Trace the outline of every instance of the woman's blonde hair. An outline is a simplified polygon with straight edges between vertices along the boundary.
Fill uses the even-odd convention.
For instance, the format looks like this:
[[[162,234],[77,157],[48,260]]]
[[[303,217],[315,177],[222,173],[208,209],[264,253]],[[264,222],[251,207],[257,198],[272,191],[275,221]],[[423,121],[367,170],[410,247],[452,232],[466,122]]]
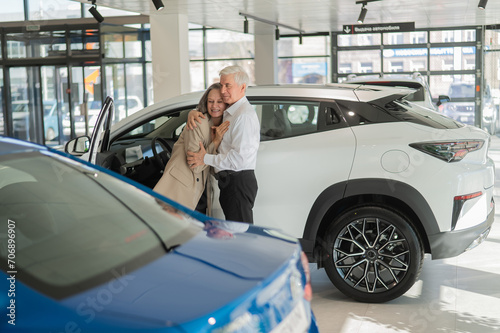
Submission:
[[[204,114],[208,114],[210,118],[210,116],[208,112],[207,105],[208,100],[208,96],[211,91],[215,89],[220,91],[222,87],[220,83],[215,83],[210,86],[207,89],[201,98],[197,107],[197,110],[203,113]]]

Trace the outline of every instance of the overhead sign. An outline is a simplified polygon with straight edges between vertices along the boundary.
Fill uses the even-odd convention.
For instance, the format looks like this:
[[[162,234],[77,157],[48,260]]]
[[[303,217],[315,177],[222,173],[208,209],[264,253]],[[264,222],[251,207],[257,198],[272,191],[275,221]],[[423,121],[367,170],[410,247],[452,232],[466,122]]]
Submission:
[[[394,57],[406,57],[427,56],[428,52],[428,48],[405,48],[401,49],[383,49],[383,56],[387,58]],[[430,55],[434,56],[455,55],[455,48],[451,47],[445,47],[441,48],[430,48]],[[458,52],[461,49],[462,54],[467,55],[476,53],[476,47],[458,47]]]
[[[355,34],[378,33],[403,32],[415,31],[415,22],[405,22],[403,23],[397,23],[377,24],[373,24],[369,25],[365,24],[355,25],[343,25],[343,33],[348,34]]]

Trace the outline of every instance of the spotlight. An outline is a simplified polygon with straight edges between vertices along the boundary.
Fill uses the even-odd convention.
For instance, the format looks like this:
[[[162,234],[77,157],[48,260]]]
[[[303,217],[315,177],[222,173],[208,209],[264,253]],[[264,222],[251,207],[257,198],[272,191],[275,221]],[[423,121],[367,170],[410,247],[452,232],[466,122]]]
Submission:
[[[299,45],[302,45],[303,43],[303,37],[301,32],[299,35]]]
[[[478,8],[484,10],[487,4],[488,0],[480,0],[478,6]]]
[[[278,26],[276,26],[275,33],[275,39],[278,40],[280,39],[280,34]]]
[[[104,19],[103,17],[97,10],[96,0],[90,0],[92,1],[92,5],[89,9],[89,11],[96,20],[96,21],[100,23],[104,21]]]
[[[157,11],[161,10],[165,7],[164,6],[162,2],[162,0],[152,0],[155,7]]]
[[[361,11],[357,21],[358,23],[362,24],[364,22],[367,12],[366,3],[367,2],[363,3]]]
[[[249,28],[248,24],[249,24],[246,16],[245,15],[244,28],[244,33],[247,34],[248,32],[248,28]]]

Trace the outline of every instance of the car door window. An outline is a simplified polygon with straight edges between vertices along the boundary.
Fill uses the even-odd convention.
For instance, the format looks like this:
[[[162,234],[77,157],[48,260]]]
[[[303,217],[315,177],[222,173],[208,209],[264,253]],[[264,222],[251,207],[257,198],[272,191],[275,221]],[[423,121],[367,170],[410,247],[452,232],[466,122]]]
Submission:
[[[319,107],[319,103],[315,102],[302,102],[298,101],[288,102],[251,101],[259,117],[261,125],[261,141],[273,140],[278,139],[313,133],[317,131],[317,120]]]
[[[160,127],[173,117],[167,116],[162,116],[151,120],[136,127],[135,127],[128,132],[121,137],[124,138],[132,136],[143,135],[151,132]]]

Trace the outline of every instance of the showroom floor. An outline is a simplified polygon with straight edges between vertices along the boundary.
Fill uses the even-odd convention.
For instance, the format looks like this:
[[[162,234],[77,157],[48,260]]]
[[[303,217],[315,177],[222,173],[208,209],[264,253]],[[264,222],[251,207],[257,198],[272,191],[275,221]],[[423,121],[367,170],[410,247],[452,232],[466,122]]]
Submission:
[[[332,285],[323,269],[318,270],[311,263],[311,277],[314,294],[312,304],[321,333],[350,332],[348,333],[429,332],[466,332],[477,333],[500,332],[500,138],[493,136],[489,156],[495,161],[497,170],[495,184],[496,217],[492,230],[485,242],[478,247],[455,258],[433,261],[426,257],[419,280],[407,293],[395,300],[382,304],[369,304],[356,302],[345,296]]]

